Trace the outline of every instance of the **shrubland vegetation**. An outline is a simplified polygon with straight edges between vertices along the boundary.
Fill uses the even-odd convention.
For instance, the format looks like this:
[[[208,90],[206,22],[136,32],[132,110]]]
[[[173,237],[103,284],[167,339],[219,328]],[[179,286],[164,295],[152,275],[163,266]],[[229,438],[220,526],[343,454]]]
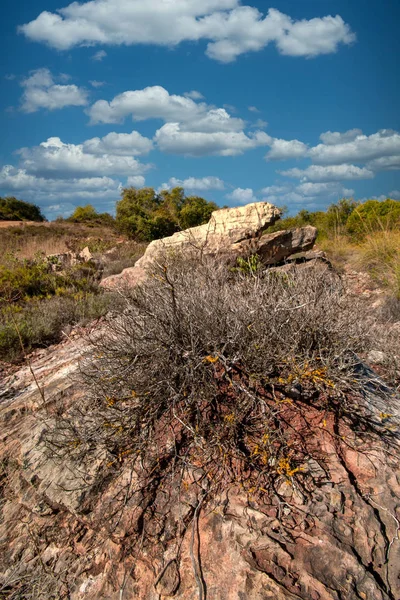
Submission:
[[[107,298],[99,293],[97,272],[94,263],[80,264],[68,267],[59,272],[53,270],[53,263],[45,258],[38,258],[31,260],[5,257],[0,265],[0,360],[13,360],[21,358],[34,347],[47,345],[59,340],[63,328],[70,325],[86,323],[104,314],[107,309]]]
[[[182,188],[157,192],[152,188],[128,188],[122,191],[122,199],[118,202],[116,219],[107,213],[99,213],[90,205],[78,207],[68,219],[59,219],[52,223],[6,228],[0,230],[0,285],[1,303],[0,326],[0,357],[9,359],[21,356],[21,342],[16,332],[16,323],[22,333],[25,350],[58,340],[62,327],[69,323],[74,324],[104,314],[106,303],[98,287],[98,274],[93,266],[75,267],[62,274],[51,271],[46,255],[72,251],[77,253],[87,245],[96,258],[110,253],[104,267],[104,276],[116,273],[133,264],[143,254],[146,242],[156,237],[171,234],[178,230],[207,222],[216,205],[196,196],[185,196]],[[296,216],[283,218],[268,230],[273,231],[312,224],[318,228],[318,246],[325,251],[339,269],[345,266],[368,271],[378,284],[385,287],[398,305],[400,297],[400,202],[389,199],[383,202],[371,200],[361,204],[344,198],[324,211],[310,212],[302,209]],[[32,218],[44,219],[38,208],[13,198],[1,200],[2,210],[7,204],[9,218]]]
[[[295,216],[285,218],[277,222],[269,231],[275,231],[282,229],[312,225],[318,228],[317,245],[327,252],[329,258],[334,262],[335,266],[340,268],[347,265],[357,270],[363,270],[369,272],[375,281],[400,300],[400,201],[389,199],[384,201],[370,200],[360,203],[350,199],[342,199],[338,203],[330,205],[327,210],[312,212],[303,209]]]

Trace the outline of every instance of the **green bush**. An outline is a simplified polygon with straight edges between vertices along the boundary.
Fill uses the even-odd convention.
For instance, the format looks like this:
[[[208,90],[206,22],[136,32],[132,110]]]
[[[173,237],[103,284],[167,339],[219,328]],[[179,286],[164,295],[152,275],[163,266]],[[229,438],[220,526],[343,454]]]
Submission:
[[[362,237],[368,234],[381,230],[381,231],[394,229],[400,226],[400,202],[392,199],[386,199],[385,201],[369,200],[362,204],[358,205],[349,217],[347,221],[347,229],[350,234],[355,236]]]
[[[115,221],[113,217],[108,213],[98,213],[92,205],[89,204],[84,206],[78,206],[74,211],[71,216],[66,219],[66,221],[75,223],[96,224],[101,224],[113,226],[115,225]]]
[[[56,295],[61,295],[60,290],[73,292],[80,291],[92,291],[96,286],[96,266],[91,263],[78,264],[61,272],[53,272],[50,260],[42,258],[34,260],[21,260],[11,257],[6,262],[0,265],[0,297],[8,302],[14,303],[35,298],[42,298]]]
[[[183,188],[178,187],[171,190],[164,190],[158,193],[152,188],[125,188],[122,193],[122,199],[117,203],[116,212],[116,222],[119,229],[132,238],[142,241],[149,241],[171,235],[177,231],[208,222],[212,212],[218,209],[217,205],[202,198],[195,196],[185,197]]]
[[[46,220],[39,207],[36,205],[12,197],[0,198],[0,220],[33,221],[42,222]]]

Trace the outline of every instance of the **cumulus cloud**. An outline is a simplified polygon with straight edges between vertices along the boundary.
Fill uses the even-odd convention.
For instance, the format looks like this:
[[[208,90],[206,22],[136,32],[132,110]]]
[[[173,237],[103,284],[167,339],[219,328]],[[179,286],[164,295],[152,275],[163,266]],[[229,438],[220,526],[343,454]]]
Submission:
[[[384,129],[377,132],[369,136],[359,133],[354,133],[357,129],[350,132],[346,132],[345,136],[351,133],[351,139],[344,141],[340,138],[341,134],[328,132],[327,134],[321,134],[326,138],[327,135],[329,143],[320,144],[310,149],[309,155],[313,162],[317,164],[337,165],[345,163],[354,163],[371,161],[383,157],[396,156],[400,156],[400,134],[396,131]],[[337,136],[337,143],[332,143],[332,136]]]
[[[199,191],[216,190],[224,190],[224,182],[220,178],[213,176],[199,178],[191,177],[182,180],[174,177],[170,178],[168,182],[161,185],[161,189],[170,189],[176,187],[182,187],[186,190],[195,190]]]
[[[344,164],[340,165],[325,166],[311,165],[305,169],[293,168],[281,172],[282,175],[299,179],[304,182],[310,181],[313,182],[324,182],[346,180],[350,180],[369,179],[374,177],[374,172],[364,167],[360,167],[353,165]]]
[[[238,204],[246,204],[259,201],[255,195],[252,188],[236,188],[230,193],[226,195],[226,199],[227,198]]]
[[[248,110],[251,112],[256,113],[260,113],[260,111],[257,107],[253,106],[248,106]]]
[[[55,199],[67,199],[74,198],[84,200],[89,200],[93,199],[97,200],[117,198],[119,194],[121,185],[119,181],[105,176],[101,177],[88,177],[67,179],[57,178],[47,178],[30,174],[24,169],[20,169],[10,165],[6,165],[0,171],[0,188],[12,193],[19,192],[24,193],[24,198],[51,201]]]
[[[38,146],[31,148],[23,148],[17,152],[21,158],[21,167],[31,174],[59,177],[70,177],[95,176],[100,173],[105,176],[112,175],[133,175],[142,174],[150,167],[141,163],[131,156],[109,153],[95,154],[85,151],[84,144],[68,144],[63,142],[57,137],[52,137]]]
[[[400,170],[400,153],[392,156],[385,156],[372,160],[367,163],[367,167],[375,171],[392,170]]]
[[[340,182],[315,183],[311,182],[307,182],[296,185],[281,185],[270,186],[261,190],[265,195],[262,199],[279,205],[301,204],[302,207],[315,208],[320,207],[344,197],[350,197],[354,195],[354,190],[344,187]]]
[[[127,186],[130,186],[139,188],[144,186],[145,184],[145,179],[142,175],[139,175],[135,176],[129,176],[127,179]]]
[[[203,102],[197,103],[190,97],[171,94],[161,86],[151,86],[140,90],[126,91],[116,96],[109,102],[105,100],[100,100],[94,103],[87,111],[92,123],[121,123],[127,116],[131,116],[133,120],[138,121],[149,119],[160,119],[166,122],[180,122],[185,129],[210,132],[215,131],[233,131],[242,129],[244,125],[242,119],[234,118],[223,108],[213,108]]]
[[[87,91],[75,85],[62,85],[56,84],[50,71],[46,68],[42,68],[31,72],[29,76],[21,81],[21,85],[24,89],[20,107],[23,112],[30,113],[35,112],[41,108],[52,110],[60,109],[69,106],[83,106],[87,104],[88,100],[88,95]]]
[[[89,154],[98,155],[111,154],[117,156],[137,156],[149,153],[153,147],[153,142],[136,131],[129,133],[118,133],[112,132],[101,138],[97,137],[87,140],[82,144],[83,152]]]
[[[182,129],[179,123],[167,123],[156,132],[154,139],[158,147],[162,152],[181,154],[193,156],[213,155],[228,156],[240,155],[246,151],[261,146],[269,145],[271,138],[265,132],[259,131],[247,135],[242,131],[232,131],[228,132],[220,131],[209,133],[194,131],[186,131]]]
[[[333,145],[345,143],[352,141],[358,137],[356,136],[362,135],[362,130],[358,129],[352,129],[345,132],[330,132],[332,131],[325,132],[320,135],[320,139],[324,144],[329,145]]]
[[[81,45],[107,44],[112,45],[152,44],[174,46],[186,41],[208,40],[206,53],[210,58],[223,62],[231,62],[243,53],[259,51],[269,44],[274,42],[280,54],[309,57],[336,52],[340,44],[351,44],[356,38],[350,27],[339,15],[299,20],[295,20],[275,9],[269,9],[265,16],[256,8],[249,6],[241,6],[239,0],[175,0],[171,2],[160,0],[145,3],[141,0],[92,0],[84,3],[74,2],[54,13],[45,11],[32,21],[20,27],[20,31],[32,40],[45,43],[59,50],[66,50]]]
[[[265,158],[268,160],[284,160],[294,158],[301,158],[306,156],[309,150],[308,146],[302,142],[298,140],[286,140],[274,138],[271,143],[271,149],[267,154]]]
[[[298,193],[302,194],[306,197],[315,197],[322,196],[329,197],[337,195],[338,196],[351,196],[354,194],[354,190],[346,188],[339,184],[335,182],[317,183],[309,182],[299,184],[295,189]]]
[[[261,194],[267,195],[285,193],[289,191],[291,186],[287,185],[272,185],[261,189]]]

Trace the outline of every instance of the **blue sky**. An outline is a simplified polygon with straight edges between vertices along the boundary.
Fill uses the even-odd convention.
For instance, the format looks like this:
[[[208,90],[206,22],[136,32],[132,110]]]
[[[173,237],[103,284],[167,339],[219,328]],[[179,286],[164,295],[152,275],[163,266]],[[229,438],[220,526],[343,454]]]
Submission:
[[[122,187],[130,185],[160,188],[183,184],[187,194],[199,194],[222,205],[237,205],[263,199],[289,207],[290,211],[323,208],[343,196],[383,198],[389,196],[400,199],[400,113],[399,108],[400,4],[391,0],[278,0],[271,2],[231,0],[99,0],[69,4],[60,0],[15,0],[8,5],[1,22],[2,35],[0,115],[0,195],[11,195],[39,204],[49,218],[69,214],[76,205],[90,203],[100,210],[113,212]]]

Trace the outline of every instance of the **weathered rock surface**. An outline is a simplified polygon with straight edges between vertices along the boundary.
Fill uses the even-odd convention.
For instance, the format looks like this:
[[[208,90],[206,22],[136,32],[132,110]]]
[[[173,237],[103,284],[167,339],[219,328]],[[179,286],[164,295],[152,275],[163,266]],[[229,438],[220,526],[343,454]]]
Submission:
[[[191,539],[191,527],[186,531],[179,554],[176,542],[168,536],[175,523],[192,515],[198,499],[189,493],[181,509],[172,489],[166,506],[164,490],[160,490],[155,500],[156,512],[155,531],[164,542],[164,554],[138,548],[128,551],[130,531],[137,519],[137,506],[128,503],[120,523],[111,532],[106,521],[97,519],[114,501],[119,485],[129,478],[129,472],[122,473],[118,482],[111,482],[99,492],[95,480],[83,482],[78,468],[49,456],[43,443],[43,432],[55,414],[71,402],[78,402],[82,391],[74,376],[87,349],[87,341],[77,338],[43,352],[31,363],[38,385],[44,392],[44,401],[29,368],[25,367],[2,383],[0,399],[1,437],[1,458],[8,469],[4,471],[0,526],[0,572],[3,598],[9,597],[20,585],[20,598],[43,598],[155,600],[173,597],[179,600],[192,600],[198,597],[198,583],[194,574]],[[201,567],[207,598],[218,600],[310,600],[397,600],[400,596],[400,469],[400,450],[398,445],[388,448],[377,439],[371,447],[362,443],[342,424],[337,431],[333,419],[322,420],[322,414],[310,406],[308,420],[313,442],[329,459],[329,477],[324,476],[317,463],[309,462],[307,469],[314,470],[319,483],[307,497],[283,478],[276,495],[260,503],[247,497],[240,489],[231,489],[217,506],[205,506],[198,518]],[[398,428],[398,398],[383,399],[372,390],[367,400],[383,428]],[[391,415],[382,417],[382,410]]]
[[[312,226],[266,234],[262,232],[279,219],[281,211],[269,203],[260,202],[250,204],[243,207],[223,209],[214,212],[208,224],[178,232],[171,236],[150,243],[143,257],[136,262],[135,266],[124,270],[121,274],[105,278],[102,282],[102,286],[106,288],[113,288],[126,285],[133,285],[143,280],[146,275],[146,271],[154,261],[159,260],[168,253],[179,252],[196,256],[201,253],[208,255],[217,255],[229,262],[234,263],[238,257],[247,257],[257,253],[265,265],[269,265],[279,263],[294,253],[310,250],[313,246],[316,238],[317,230]]]

